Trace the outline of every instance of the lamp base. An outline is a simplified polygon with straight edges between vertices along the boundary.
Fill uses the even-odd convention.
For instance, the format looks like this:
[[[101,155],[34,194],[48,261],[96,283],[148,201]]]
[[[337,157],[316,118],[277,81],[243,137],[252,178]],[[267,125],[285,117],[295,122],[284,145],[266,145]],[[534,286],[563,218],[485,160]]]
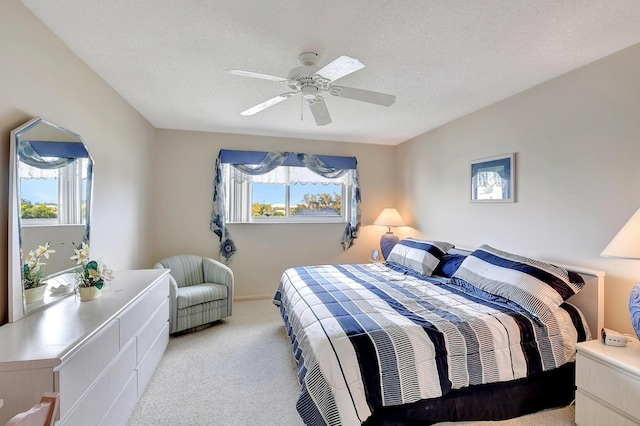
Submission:
[[[629,300],[629,307],[632,324],[637,335],[640,340],[640,282],[634,286],[631,292]]]
[[[390,231],[382,235],[380,241],[380,245],[382,254],[384,259],[386,260],[391,251],[395,245],[399,242],[399,238]]]

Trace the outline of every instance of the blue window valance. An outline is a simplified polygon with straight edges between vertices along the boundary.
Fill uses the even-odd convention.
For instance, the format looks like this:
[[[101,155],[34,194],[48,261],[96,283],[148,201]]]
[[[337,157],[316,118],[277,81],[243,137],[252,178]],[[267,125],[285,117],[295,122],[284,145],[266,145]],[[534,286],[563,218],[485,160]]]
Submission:
[[[26,141],[40,157],[53,157],[74,159],[77,158],[88,158],[89,154],[83,143],[75,142],[40,141]]]
[[[220,150],[220,159],[221,163],[232,164],[256,165],[262,163],[270,152],[252,151]],[[355,157],[316,155],[315,157],[324,163],[328,167],[338,169],[345,169],[349,170],[356,169],[357,161]],[[298,155],[310,155],[287,152],[277,154],[286,154],[286,158],[281,166],[289,166],[306,167]]]
[[[265,174],[280,166],[299,167],[304,167],[323,177],[332,179],[344,176],[348,171],[353,171],[350,184],[352,188],[352,197],[350,201],[350,216],[342,238],[342,244],[345,251],[351,247],[358,235],[361,222],[360,193],[358,184],[357,161],[355,157],[327,156],[289,152],[273,152],[221,150],[216,161],[216,170],[213,187],[213,209],[209,228],[220,238],[220,254],[228,262],[237,249],[226,226],[225,200],[222,164],[229,164],[236,169],[249,175],[260,175]]]
[[[88,158],[89,155],[84,144],[76,142],[31,141],[21,140],[17,146],[18,156],[21,162],[33,167],[41,169],[57,169],[68,165],[80,158]]]

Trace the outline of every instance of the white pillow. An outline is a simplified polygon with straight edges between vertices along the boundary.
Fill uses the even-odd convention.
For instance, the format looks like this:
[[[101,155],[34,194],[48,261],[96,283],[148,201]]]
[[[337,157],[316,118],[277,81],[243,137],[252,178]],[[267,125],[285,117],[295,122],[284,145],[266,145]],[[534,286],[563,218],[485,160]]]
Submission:
[[[410,238],[406,238],[396,244],[387,258],[387,262],[398,264],[426,276],[430,276],[441,260],[446,252],[455,246],[447,242],[435,241],[426,241]]]

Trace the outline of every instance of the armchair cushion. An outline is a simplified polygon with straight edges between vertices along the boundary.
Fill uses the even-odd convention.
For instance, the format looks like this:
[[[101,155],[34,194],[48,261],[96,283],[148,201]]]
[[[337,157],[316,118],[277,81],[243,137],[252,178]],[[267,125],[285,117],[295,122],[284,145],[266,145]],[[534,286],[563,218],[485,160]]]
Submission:
[[[221,299],[227,299],[228,291],[226,285],[207,283],[202,283],[180,288],[177,295],[177,309],[183,309],[195,305]]]

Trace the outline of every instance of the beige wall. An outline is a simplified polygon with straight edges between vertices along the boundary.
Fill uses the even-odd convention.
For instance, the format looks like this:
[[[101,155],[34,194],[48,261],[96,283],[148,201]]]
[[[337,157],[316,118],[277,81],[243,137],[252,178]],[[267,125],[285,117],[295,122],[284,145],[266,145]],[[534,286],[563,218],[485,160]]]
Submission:
[[[146,238],[148,234],[150,161],[155,129],[79,59],[17,0],[1,0],[0,5],[0,54],[3,63],[0,69],[0,136],[3,142],[0,152],[0,186],[3,190],[0,205],[0,240],[7,241],[9,139],[10,131],[34,117],[41,117],[79,134],[83,137],[95,161],[94,208],[92,242],[93,253],[115,269],[129,269],[149,264]],[[7,244],[0,244],[0,324],[5,323],[7,315]]]
[[[191,253],[219,259],[218,237],[208,229],[212,205],[212,184],[216,159],[220,149],[291,151],[317,154],[357,156],[362,198],[362,231],[354,246],[345,252],[340,245],[344,224],[230,224],[229,228],[238,250],[229,265],[235,274],[235,298],[273,297],[282,273],[287,267],[310,264],[366,262],[370,257],[371,250],[378,247],[380,235],[386,231],[384,227],[370,225],[383,208],[394,199],[394,147],[377,145],[343,143],[255,136],[159,130],[155,151],[154,180],[151,251],[155,261],[172,254]]]
[[[627,306],[629,291],[640,278],[640,261],[599,258],[600,253],[640,204],[640,44],[572,72],[397,146],[398,188],[404,191],[401,213],[429,237],[448,240],[460,246],[472,248],[484,243],[525,255],[606,271],[605,325],[611,328],[633,334]],[[517,155],[517,202],[512,204],[470,203],[470,160],[513,152]]]

